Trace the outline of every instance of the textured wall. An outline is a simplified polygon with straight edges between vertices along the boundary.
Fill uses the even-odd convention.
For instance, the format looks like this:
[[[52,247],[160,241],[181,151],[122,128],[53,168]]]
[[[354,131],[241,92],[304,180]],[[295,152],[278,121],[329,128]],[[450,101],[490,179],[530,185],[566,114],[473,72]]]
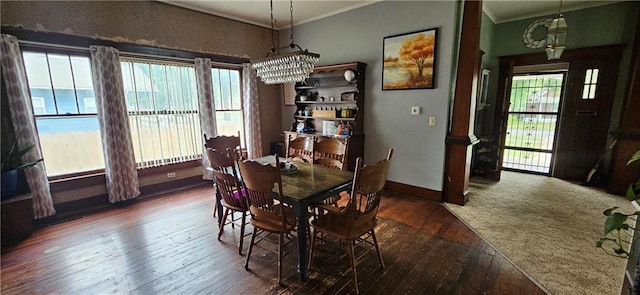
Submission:
[[[448,123],[456,7],[456,1],[383,1],[363,7],[295,27],[295,40],[303,47],[320,54],[320,64],[324,65],[355,61],[367,63],[364,105],[365,163],[380,159],[386,155],[386,150],[391,147],[395,148],[389,176],[389,180],[438,191],[442,190],[444,169],[445,139]],[[425,89],[382,91],[382,70],[383,50],[382,46],[384,37],[423,30],[438,27],[436,62],[436,82],[435,89]],[[417,116],[410,115],[411,106],[422,106],[422,114]],[[428,115],[437,116],[437,126],[428,127]],[[290,107],[283,111],[283,120],[288,115],[292,118],[294,110]],[[283,121],[283,127],[290,127],[291,119]],[[281,36],[289,33],[282,31]]]
[[[151,46],[252,58],[263,58],[271,46],[271,34],[269,29],[154,1],[0,1],[1,21],[3,26],[21,27],[26,29],[100,38],[122,42],[129,42]],[[261,103],[261,113],[263,117],[263,145],[267,153],[270,142],[278,140],[281,129],[280,123],[268,119],[274,116],[281,117],[281,105],[273,102],[280,101],[280,90],[278,86],[268,87],[259,82],[259,92]]]
[[[2,26],[20,27],[29,30],[62,33],[158,47],[251,58],[263,58],[271,46],[271,34],[269,29],[154,1],[1,1],[0,6]],[[270,142],[279,140],[281,131],[280,120],[273,120],[272,117],[281,118],[281,109],[280,86],[267,86],[259,82],[259,97],[261,104],[261,115],[264,151],[268,153]],[[104,188],[89,187],[87,188],[54,194],[54,202],[58,203],[90,197],[103,193]],[[176,170],[180,178],[199,174],[198,169]],[[141,185],[158,183],[157,174],[141,178]]]

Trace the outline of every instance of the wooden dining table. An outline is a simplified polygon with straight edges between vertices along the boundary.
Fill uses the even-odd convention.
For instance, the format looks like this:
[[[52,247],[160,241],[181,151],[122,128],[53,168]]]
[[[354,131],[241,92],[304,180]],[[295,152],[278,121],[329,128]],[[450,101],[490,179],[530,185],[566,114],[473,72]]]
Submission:
[[[351,189],[353,178],[353,172],[304,163],[295,162],[298,168],[297,172],[290,174],[282,174],[281,178],[284,198],[285,202],[293,207],[295,213],[297,224],[298,268],[299,278],[305,281],[307,277],[308,265],[307,236],[308,222],[309,215],[308,210],[309,206],[319,202],[343,191]],[[275,156],[266,156],[260,158],[252,159],[257,162],[275,164]],[[277,191],[276,187],[273,191]]]

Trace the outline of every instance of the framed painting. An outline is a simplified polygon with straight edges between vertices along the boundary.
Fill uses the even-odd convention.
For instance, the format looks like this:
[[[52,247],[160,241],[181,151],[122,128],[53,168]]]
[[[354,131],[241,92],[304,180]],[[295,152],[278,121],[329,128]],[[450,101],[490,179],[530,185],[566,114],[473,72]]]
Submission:
[[[435,88],[435,72],[437,40],[437,28],[433,28],[425,30],[384,37],[383,44],[383,57],[382,90],[423,89],[431,89]]]

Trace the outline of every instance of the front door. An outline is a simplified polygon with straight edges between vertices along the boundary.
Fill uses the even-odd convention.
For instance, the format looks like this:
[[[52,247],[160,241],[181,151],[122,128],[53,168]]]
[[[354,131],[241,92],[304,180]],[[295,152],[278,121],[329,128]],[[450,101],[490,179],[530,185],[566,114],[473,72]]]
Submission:
[[[577,60],[571,62],[568,75],[568,80],[562,113],[562,120],[560,125],[556,161],[553,176],[560,178],[585,182],[590,171],[599,161],[605,151],[608,134],[611,110],[613,100],[615,92],[619,60],[619,55]]]
[[[496,172],[492,178],[499,180],[501,169],[508,168],[543,173],[560,178],[585,182],[591,171],[603,156],[609,135],[611,108],[614,99],[620,60],[623,46],[618,45],[596,47],[566,50],[560,60],[547,60],[545,54],[535,54],[512,56],[500,58],[500,67],[498,87],[498,97],[503,97],[505,101],[496,108],[496,117],[501,119],[495,121],[494,130],[499,130],[500,152]],[[563,91],[557,89],[549,92],[562,92],[560,102],[552,101],[559,104],[556,130],[551,131],[554,110],[534,105],[538,99],[531,93],[526,98],[532,105],[523,104],[524,108],[511,108],[511,100],[518,74],[540,72],[550,75],[554,64],[563,64],[566,71],[561,71],[557,68],[556,74],[565,74]],[[537,156],[540,161],[530,165],[533,169],[522,169],[522,163],[507,163],[516,156],[521,157]],[[555,137],[554,145],[533,146],[528,144],[537,141],[543,137],[547,139]],[[518,138],[506,133],[525,134],[532,133],[533,136]],[[546,136],[530,132],[535,129],[539,132],[546,130]],[[519,139],[525,146],[515,144]],[[527,107],[531,107],[534,112],[527,112]],[[524,68],[532,71],[519,71]],[[551,165],[548,171],[546,165]]]
[[[565,71],[551,72],[534,72],[517,74],[512,77],[511,91],[507,119],[506,137],[502,162],[505,169],[550,175],[554,156],[555,136],[559,116],[560,106],[565,75]]]

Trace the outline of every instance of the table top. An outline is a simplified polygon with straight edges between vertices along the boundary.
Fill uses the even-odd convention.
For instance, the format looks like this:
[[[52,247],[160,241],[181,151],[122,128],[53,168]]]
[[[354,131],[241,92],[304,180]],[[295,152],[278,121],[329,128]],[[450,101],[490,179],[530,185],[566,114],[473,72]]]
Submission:
[[[292,199],[301,200],[321,194],[349,183],[353,180],[353,172],[304,163],[295,162],[298,169],[297,173],[289,174],[282,174],[281,176],[284,195]],[[275,160],[275,156],[266,156],[261,158],[251,159],[258,162],[274,164]]]

